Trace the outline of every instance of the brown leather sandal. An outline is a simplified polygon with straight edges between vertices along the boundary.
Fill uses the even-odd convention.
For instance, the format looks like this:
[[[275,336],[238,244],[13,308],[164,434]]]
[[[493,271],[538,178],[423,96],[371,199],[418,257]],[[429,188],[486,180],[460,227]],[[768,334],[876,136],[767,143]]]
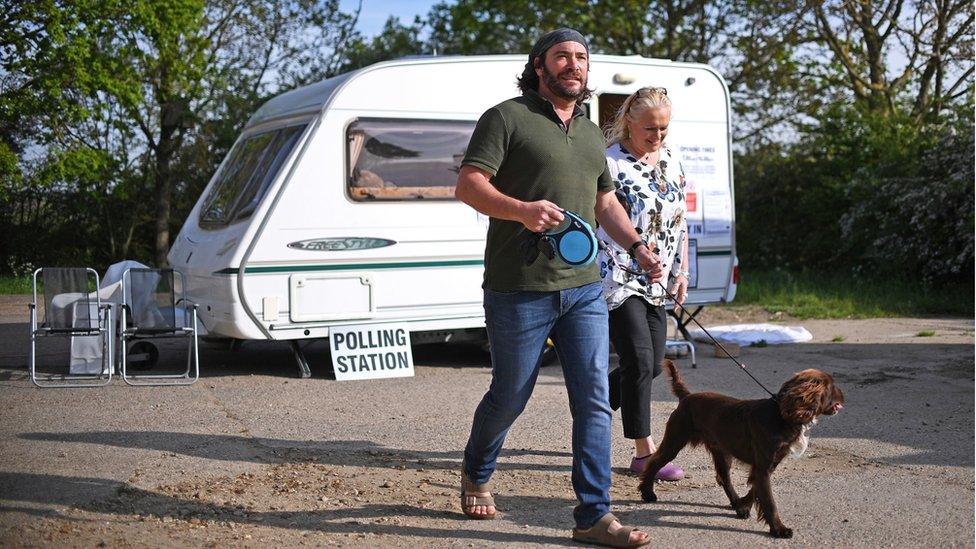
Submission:
[[[611,513],[607,513],[589,529],[573,529],[572,536],[573,540],[578,542],[614,548],[637,548],[650,544],[651,540],[649,536],[640,542],[634,542],[630,540],[630,535],[636,528],[622,526],[612,534],[609,530],[610,526],[613,522],[619,520]]]
[[[462,511],[467,517],[478,520],[489,520],[494,519],[496,515],[495,511],[483,514],[474,513],[472,510],[474,506],[488,506],[495,507],[489,484],[487,483],[479,485],[475,484],[469,480],[466,474],[462,472],[462,486],[460,495]],[[486,495],[475,495],[477,494],[488,494]]]

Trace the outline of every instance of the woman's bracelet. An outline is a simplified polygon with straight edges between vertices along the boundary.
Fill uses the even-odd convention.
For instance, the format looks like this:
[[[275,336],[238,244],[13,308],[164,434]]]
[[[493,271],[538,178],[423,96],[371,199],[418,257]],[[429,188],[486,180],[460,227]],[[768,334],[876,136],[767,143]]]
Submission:
[[[677,271],[675,274],[676,277],[684,276],[686,278],[690,278],[690,272],[685,270],[683,271]]]
[[[638,247],[643,246],[648,246],[643,240],[637,240],[628,248],[628,252],[629,256],[633,258]]]

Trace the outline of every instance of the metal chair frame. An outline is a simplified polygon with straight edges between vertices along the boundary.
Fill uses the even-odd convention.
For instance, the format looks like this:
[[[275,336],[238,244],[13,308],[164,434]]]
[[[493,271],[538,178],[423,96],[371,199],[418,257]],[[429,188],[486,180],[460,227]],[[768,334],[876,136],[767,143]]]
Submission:
[[[34,271],[32,278],[32,301],[29,305],[29,317],[31,345],[29,360],[30,381],[39,388],[74,388],[97,387],[108,385],[111,381],[114,369],[113,358],[114,354],[113,349],[112,320],[111,305],[103,305],[97,291],[95,293],[95,303],[98,321],[98,326],[94,331],[91,327],[83,329],[38,327],[37,320],[37,277],[45,268],[39,268]],[[36,368],[36,342],[38,337],[74,337],[95,335],[103,337],[102,356],[102,374],[64,374],[59,376],[51,375],[43,379],[38,376]],[[99,275],[94,269],[85,268],[87,278],[89,273],[95,276],[96,288],[100,285]],[[52,313],[45,308],[45,316]],[[59,377],[61,381],[51,382]]]
[[[691,359],[693,368],[697,368],[696,354],[694,345],[689,339],[677,339],[677,336],[682,333],[679,327],[678,319],[669,314],[667,317],[669,322],[673,324],[675,332],[675,339],[666,339],[666,349],[675,349],[684,347],[688,349]]]
[[[130,310],[127,289],[131,284],[130,269],[123,272],[121,288],[122,300],[120,308],[120,320],[118,333],[120,341],[120,377],[128,384],[134,386],[175,386],[190,385],[199,380],[198,316],[196,303],[187,308],[185,276],[181,272],[171,269],[145,269],[161,273],[172,272],[180,277],[182,290],[180,299],[174,303],[183,309],[184,321],[188,311],[191,315],[191,326],[176,327],[171,331],[160,333],[141,333],[138,327],[128,328],[128,314]],[[127,342],[137,340],[174,338],[189,337],[187,353],[187,368],[182,374],[146,374],[132,375],[127,372]],[[175,297],[176,289],[171,289]]]

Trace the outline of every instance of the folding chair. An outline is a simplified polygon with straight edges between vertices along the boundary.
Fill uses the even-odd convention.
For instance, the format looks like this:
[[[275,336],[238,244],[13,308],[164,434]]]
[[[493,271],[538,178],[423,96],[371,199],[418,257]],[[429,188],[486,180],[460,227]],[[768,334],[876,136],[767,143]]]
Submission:
[[[120,341],[120,371],[122,379],[128,384],[142,386],[189,385],[196,382],[199,376],[199,355],[197,333],[197,305],[188,307],[185,295],[185,281],[182,274],[171,269],[131,268],[125,270],[122,276],[119,337]],[[137,357],[152,367],[158,358],[158,349],[152,339],[186,338],[188,342],[186,371],[175,374],[134,374],[128,371],[128,359]],[[176,275],[180,275],[180,299],[177,300]]]
[[[97,291],[89,293],[89,275],[93,276],[96,289],[100,283],[97,272],[90,268],[53,268],[47,267],[35,270],[32,279],[32,301],[29,305],[31,344],[29,360],[30,377],[33,384],[42,388],[65,387],[94,387],[107,385],[111,380],[114,367],[111,305],[102,303]],[[48,337],[70,337],[70,355],[67,374],[39,375],[37,369],[37,339]],[[41,324],[37,324],[37,284],[39,273],[42,277],[44,302],[44,318]]]

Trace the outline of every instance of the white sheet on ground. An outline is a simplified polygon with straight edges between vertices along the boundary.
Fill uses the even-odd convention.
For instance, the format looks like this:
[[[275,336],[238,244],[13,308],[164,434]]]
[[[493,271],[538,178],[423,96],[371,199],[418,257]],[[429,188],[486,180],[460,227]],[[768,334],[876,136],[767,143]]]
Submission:
[[[743,324],[708,327],[709,333],[719,341],[723,343],[734,343],[744,347],[765,340],[766,344],[780,344],[810,341],[813,337],[811,333],[801,326],[786,326],[764,323],[762,324]],[[697,341],[710,342],[707,335],[700,329],[694,329],[689,331],[693,339]]]

